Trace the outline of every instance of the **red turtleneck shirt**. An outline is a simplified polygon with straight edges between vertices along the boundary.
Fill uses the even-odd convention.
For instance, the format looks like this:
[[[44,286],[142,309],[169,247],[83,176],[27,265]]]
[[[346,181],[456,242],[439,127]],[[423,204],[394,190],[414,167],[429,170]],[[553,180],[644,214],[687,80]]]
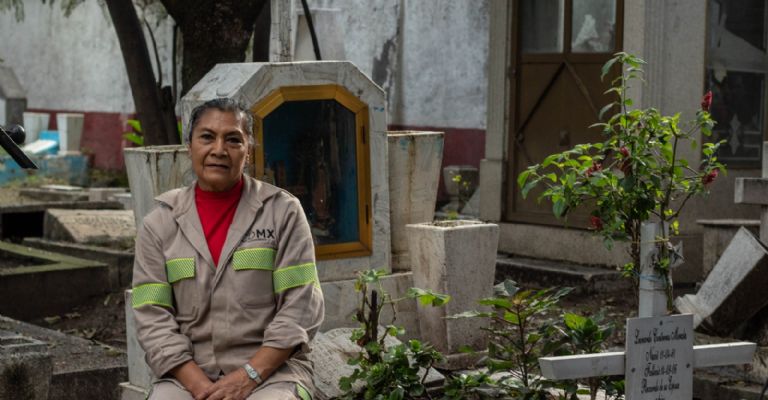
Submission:
[[[196,184],[195,191],[195,201],[197,210],[210,253],[213,259],[214,264],[218,265],[219,258],[221,254],[222,249],[227,237],[227,233],[232,222],[241,196],[244,182],[242,177],[239,182],[230,189],[223,192],[211,192],[202,190]]]

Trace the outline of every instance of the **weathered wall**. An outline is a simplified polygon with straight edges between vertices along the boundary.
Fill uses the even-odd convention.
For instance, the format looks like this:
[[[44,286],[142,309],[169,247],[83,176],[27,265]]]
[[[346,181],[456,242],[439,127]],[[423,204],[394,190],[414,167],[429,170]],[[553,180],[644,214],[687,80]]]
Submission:
[[[24,1],[25,19],[17,23],[12,12],[0,13],[0,58],[4,59],[4,65],[12,67],[28,94],[28,107],[38,109],[130,113],[134,111],[129,85],[118,41],[107,12],[95,1],[86,1],[76,8],[69,17],[65,17],[57,2],[51,5],[36,1]],[[156,36],[161,63],[166,71],[164,81],[169,82],[171,24],[167,22],[157,28]]]
[[[483,153],[487,86],[488,26],[488,0],[309,0],[310,7],[341,9],[345,47],[347,57],[386,91],[389,105],[389,125],[399,128],[419,127],[446,131],[446,164],[469,164],[477,166]],[[53,112],[62,110],[86,112],[84,142],[97,151],[97,166],[121,167],[121,135],[125,120],[135,111],[117,38],[107,12],[95,1],[87,1],[76,8],[70,17],[65,17],[57,1],[53,6],[37,1],[24,2],[26,18],[18,23],[11,12],[0,13],[0,57],[15,71],[28,93],[28,108]],[[157,12],[152,9],[146,11],[155,32],[165,83],[170,82],[172,21],[168,18],[156,26]],[[91,111],[99,113],[100,120],[104,120],[104,113],[114,113],[108,125],[89,123]],[[89,127],[97,125],[100,131],[88,131]]]

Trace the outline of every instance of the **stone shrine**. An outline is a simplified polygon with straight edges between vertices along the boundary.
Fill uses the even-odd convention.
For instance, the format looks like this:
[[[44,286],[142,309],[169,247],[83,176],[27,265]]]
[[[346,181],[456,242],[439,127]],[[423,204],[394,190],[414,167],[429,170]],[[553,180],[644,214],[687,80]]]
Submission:
[[[311,226],[316,245],[320,281],[353,279],[356,271],[373,268],[390,270],[390,224],[385,93],[355,66],[348,62],[319,62],[218,64],[184,96],[181,102],[183,123],[188,123],[193,107],[218,97],[230,97],[250,107],[254,115],[254,134],[257,145],[248,171],[252,176],[286,189],[300,199]]]

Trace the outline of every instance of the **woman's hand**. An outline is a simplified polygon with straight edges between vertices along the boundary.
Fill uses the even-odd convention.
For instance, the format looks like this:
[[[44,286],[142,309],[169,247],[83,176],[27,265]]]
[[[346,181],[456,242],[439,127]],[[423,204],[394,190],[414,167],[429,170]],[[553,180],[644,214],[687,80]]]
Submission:
[[[244,369],[239,368],[222,377],[200,395],[195,397],[195,400],[245,400],[257,386],[255,382],[249,378]]]

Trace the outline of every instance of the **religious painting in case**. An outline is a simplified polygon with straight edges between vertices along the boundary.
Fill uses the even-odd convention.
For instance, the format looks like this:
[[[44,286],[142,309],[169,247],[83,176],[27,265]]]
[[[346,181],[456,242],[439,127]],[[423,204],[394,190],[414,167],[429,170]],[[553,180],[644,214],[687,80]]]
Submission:
[[[316,246],[317,258],[324,259],[371,255],[370,168],[368,137],[368,109],[366,105],[339,85],[286,86],[276,90],[254,106],[254,133],[256,140],[253,169],[255,177],[287,190],[299,199],[308,219]]]

